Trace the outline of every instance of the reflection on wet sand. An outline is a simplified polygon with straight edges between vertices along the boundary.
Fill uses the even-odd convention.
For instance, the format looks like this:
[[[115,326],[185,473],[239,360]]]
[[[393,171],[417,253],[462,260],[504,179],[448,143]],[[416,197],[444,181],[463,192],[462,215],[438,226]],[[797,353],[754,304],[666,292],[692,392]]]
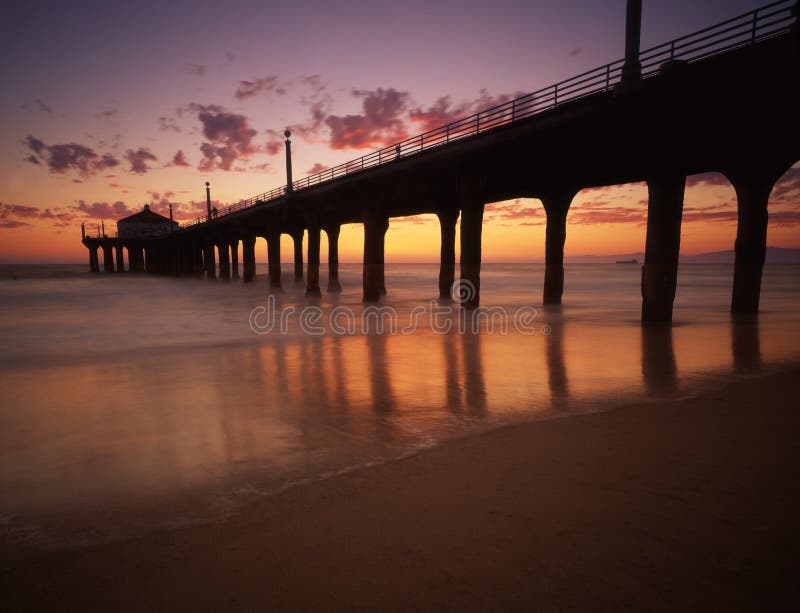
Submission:
[[[642,364],[641,368],[644,384],[651,395],[657,397],[665,397],[674,393],[678,386],[678,372],[673,343],[673,332],[670,326],[641,326],[641,356]]]
[[[450,412],[458,416],[462,415],[464,411],[462,399],[462,388],[459,375],[460,367],[456,343],[459,341],[456,334],[444,334],[440,336],[442,348],[442,360],[444,364],[445,372],[444,383],[445,401],[445,405]]]
[[[548,382],[553,404],[555,406],[564,406],[569,394],[569,388],[567,374],[567,367],[565,362],[563,340],[564,330],[564,326],[556,326],[546,338],[546,359],[548,374]]]
[[[487,395],[481,348],[481,332],[467,332],[459,336],[462,345],[463,367],[462,377],[464,381],[465,401],[467,413],[470,417],[484,417],[487,412]]]
[[[762,368],[761,345],[759,322],[757,317],[741,318],[731,317],[731,342],[734,370],[738,373],[744,373],[759,372]]]
[[[773,269],[773,309],[752,321],[729,320],[724,310],[715,313],[713,292],[687,311],[682,324],[672,328],[640,328],[638,321],[637,277],[621,267],[593,267],[575,271],[569,307],[543,310],[535,335],[517,333],[439,334],[424,328],[411,335],[317,337],[302,333],[293,317],[287,333],[252,334],[245,315],[264,300],[262,287],[232,292],[213,284],[172,283],[153,278],[126,281],[124,289],[109,278],[100,283],[47,281],[46,285],[14,285],[3,304],[5,322],[18,322],[0,361],[0,516],[15,518],[8,530],[17,530],[19,521],[51,530],[54,517],[86,518],[87,533],[98,534],[118,523],[217,517],[240,499],[304,479],[403,455],[443,440],[494,425],[600,409],[645,398],[691,393],[730,379],[732,375],[763,372],[797,359],[797,267]],[[509,267],[490,268],[485,287],[496,283],[495,304],[525,305],[530,297],[529,276]],[[403,312],[419,304],[420,279],[430,279],[438,269],[422,267],[396,269],[391,304]],[[323,310],[343,305],[360,313],[360,288],[360,268],[344,281],[345,292],[322,298]],[[277,308],[305,305],[302,288],[275,295]],[[697,289],[707,286],[717,269],[689,268]],[[58,302],[75,308],[51,309],[55,289],[66,298]],[[553,332],[546,337],[538,327],[546,322]]]

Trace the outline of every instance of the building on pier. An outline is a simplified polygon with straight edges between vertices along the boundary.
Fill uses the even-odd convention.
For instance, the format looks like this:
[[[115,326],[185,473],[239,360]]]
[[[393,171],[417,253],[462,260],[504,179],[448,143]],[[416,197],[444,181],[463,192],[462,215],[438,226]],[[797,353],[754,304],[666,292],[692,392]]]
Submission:
[[[145,204],[143,210],[139,212],[117,221],[118,238],[147,238],[161,236],[168,234],[179,228],[179,224],[171,219],[155,212],[150,209],[149,205]]]

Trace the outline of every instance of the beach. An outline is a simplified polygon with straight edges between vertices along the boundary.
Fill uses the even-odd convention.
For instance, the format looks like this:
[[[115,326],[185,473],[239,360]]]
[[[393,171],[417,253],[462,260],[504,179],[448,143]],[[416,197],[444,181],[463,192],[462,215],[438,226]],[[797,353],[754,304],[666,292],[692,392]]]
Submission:
[[[695,398],[630,405],[609,411],[511,426],[457,440],[404,459],[297,486],[252,505],[234,517],[214,524],[157,531],[125,542],[43,554],[2,566],[3,608],[16,611],[33,610],[428,610],[797,610],[800,540],[795,522],[800,513],[798,448],[800,417],[796,409],[799,370],[735,382]]]

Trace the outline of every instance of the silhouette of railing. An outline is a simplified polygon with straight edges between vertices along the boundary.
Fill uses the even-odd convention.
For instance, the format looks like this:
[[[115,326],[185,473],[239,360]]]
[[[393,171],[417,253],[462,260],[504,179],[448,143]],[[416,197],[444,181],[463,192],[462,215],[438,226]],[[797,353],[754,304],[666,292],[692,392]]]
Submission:
[[[101,224],[84,224],[85,238],[95,240],[99,239],[118,238],[129,239],[152,238],[167,236],[173,231],[161,224],[152,226],[139,226],[135,228],[127,228],[121,237],[116,229],[103,229]]]
[[[101,224],[84,224],[85,239],[117,238],[117,231],[115,230],[103,229]]]
[[[292,182],[292,190],[298,191],[416,155],[432,149],[526,119],[588,96],[611,91],[620,83],[624,61],[620,59],[563,81],[455,121],[315,174]],[[787,33],[796,21],[791,11],[797,0],[780,0],[712,26],[642,51],[639,55],[643,79],[659,74],[662,67],[671,63],[689,63],[758,43]],[[216,218],[258,205],[265,205],[286,195],[288,189],[285,185],[220,209]],[[203,222],[203,217],[180,225],[187,227]]]

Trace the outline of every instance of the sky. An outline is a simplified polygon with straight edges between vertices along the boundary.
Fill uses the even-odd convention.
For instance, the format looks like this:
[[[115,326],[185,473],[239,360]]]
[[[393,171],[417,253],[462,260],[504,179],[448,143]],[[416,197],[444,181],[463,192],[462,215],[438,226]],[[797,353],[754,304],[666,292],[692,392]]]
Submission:
[[[118,2],[5,0],[0,8],[0,118],[0,262],[84,262],[87,253],[80,241],[80,224],[114,226],[115,220],[141,209],[145,202],[164,214],[171,203],[177,220],[196,218],[205,208],[204,182],[210,181],[214,202],[223,206],[285,184],[282,130],[291,128],[294,178],[300,178],[462,116],[623,57],[625,0],[602,2],[570,0],[394,2],[368,1],[162,1]],[[644,250],[647,186],[639,184],[581,191],[570,209],[566,255],[634,253]],[[732,249],[736,230],[735,193],[723,176],[710,174],[688,178],[682,239],[683,254]],[[486,206],[483,246],[485,261],[532,261],[544,256],[544,215],[539,201],[520,199]],[[654,45],[763,5],[751,0],[643,0],[642,48]],[[439,229],[433,217],[392,220],[386,243],[386,261],[437,261]],[[769,245],[800,248],[800,164],[796,164],[775,188],[770,204]],[[363,231],[355,224],[343,227],[339,250],[343,261],[361,261]]]

